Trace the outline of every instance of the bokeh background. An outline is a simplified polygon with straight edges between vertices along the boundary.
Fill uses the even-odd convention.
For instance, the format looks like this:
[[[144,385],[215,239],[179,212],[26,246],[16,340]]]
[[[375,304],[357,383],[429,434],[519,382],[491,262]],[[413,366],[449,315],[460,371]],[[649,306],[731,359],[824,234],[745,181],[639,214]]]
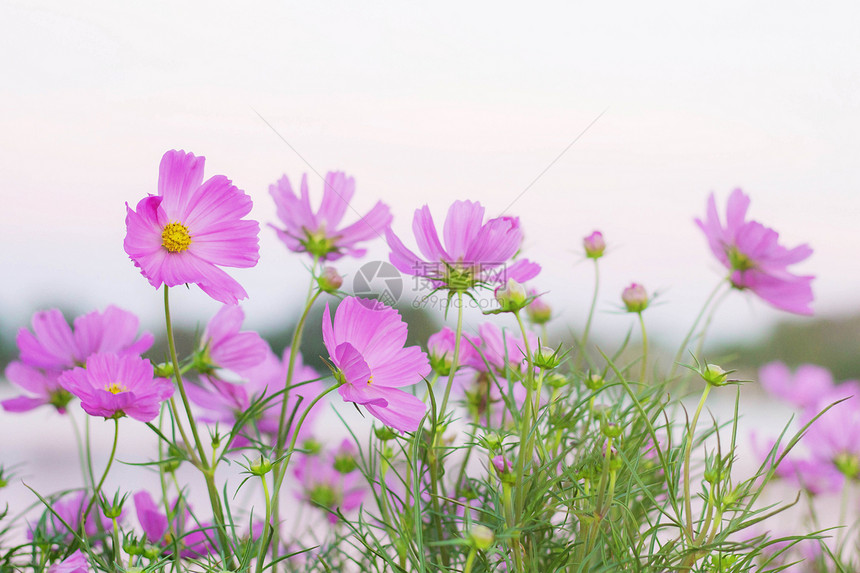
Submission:
[[[225,174],[254,198],[253,217],[263,222],[260,266],[233,273],[248,290],[247,327],[263,331],[276,346],[285,344],[306,288],[305,260],[285,250],[265,223],[276,221],[268,186],[285,173],[296,182],[307,171],[318,198],[323,186],[316,173],[343,169],[358,181],[353,208],[362,213],[380,199],[392,206],[395,230],[408,237],[413,210],[427,202],[439,221],[455,199],[481,200],[490,214],[518,214],[526,232],[524,255],[544,265],[535,285],[558,312],[551,329],[557,336],[582,331],[594,277],[580,240],[594,229],[602,230],[610,247],[603,265],[594,335],[611,349],[634,324],[619,308],[621,289],[634,280],[661,294],[645,316],[654,343],[675,348],[722,272],[692,219],[703,214],[708,193],[715,192],[721,205],[738,185],[752,196],[751,216],[778,230],[786,246],[808,242],[816,251],[796,272],[815,275],[816,318],[790,317],[743,293],[732,293],[715,318],[709,339],[712,356],[730,356],[753,372],[757,363],[777,359],[825,363],[842,379],[860,376],[856,349],[860,328],[860,192],[860,52],[858,3],[639,2],[525,4],[476,2],[358,4],[351,2],[145,2],[6,0],[0,6],[0,195],[0,336],[3,361],[14,357],[14,335],[36,309],[58,306],[70,317],[111,304],[136,312],[150,331],[161,332],[161,298],[137,272],[123,251],[125,205],[155,192],[160,156],[176,147],[207,156],[206,175]],[[0,461],[58,455],[30,453],[24,437],[45,432],[51,412],[17,418],[1,411]],[[216,303],[194,288],[174,296],[175,314],[187,333],[201,327],[217,310]],[[344,260],[337,268],[351,279],[362,262],[387,259],[386,246],[377,240],[363,261]],[[416,326],[429,332],[443,321],[439,312],[430,312]],[[471,312],[467,328],[479,324],[481,316]]]

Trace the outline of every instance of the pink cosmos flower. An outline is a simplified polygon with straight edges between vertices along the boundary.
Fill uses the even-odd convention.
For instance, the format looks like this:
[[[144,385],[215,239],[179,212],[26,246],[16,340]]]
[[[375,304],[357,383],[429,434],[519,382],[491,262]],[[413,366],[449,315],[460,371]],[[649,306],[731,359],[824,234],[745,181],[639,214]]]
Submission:
[[[182,558],[199,558],[213,552],[214,545],[207,535],[207,524],[197,526],[190,514],[190,507],[186,507],[175,500],[172,508],[173,518],[169,521],[161,506],[156,505],[152,497],[147,491],[141,490],[133,496],[136,513],[147,540],[154,545],[165,548],[169,552],[173,545],[173,539],[168,528],[170,522],[177,531],[176,537],[181,549],[179,553]]]
[[[244,313],[240,307],[235,305],[224,305],[208,323],[203,333],[201,355],[199,361],[205,370],[212,368],[225,368],[241,375],[264,361],[270,351],[267,343],[262,339],[258,333],[251,331],[240,331],[244,318]]]
[[[154,338],[150,332],[144,332],[138,337],[139,319],[132,313],[109,305],[103,312],[94,311],[74,319],[74,328],[70,327],[58,309],[36,312],[32,319],[32,333],[25,328],[20,329],[16,338],[21,361],[27,365],[48,370],[61,370],[83,365],[91,354],[109,352],[121,355],[138,355],[148,350],[152,345]]]
[[[323,261],[333,261],[345,256],[362,257],[367,249],[358,248],[358,244],[376,238],[391,223],[391,215],[388,206],[380,201],[363,217],[356,222],[345,227],[339,227],[355,191],[355,180],[341,172],[330,172],[326,175],[322,201],[318,210],[314,212],[311,207],[306,174],[302,176],[300,198],[295,192],[286,174],[268,189],[276,204],[278,217],[286,228],[270,225],[289,249],[295,252],[306,252]]]
[[[302,455],[295,467],[294,474],[300,484],[301,489],[300,498],[315,506],[327,511],[328,520],[332,523],[337,523],[338,519],[336,511],[347,512],[359,506],[366,494],[366,489],[361,486],[361,473],[353,469],[349,472],[338,471],[335,466],[335,458],[331,455]]]
[[[23,395],[0,402],[4,410],[11,412],[25,412],[42,405],[53,405],[60,414],[65,414],[67,405],[73,396],[59,385],[58,378],[60,373],[55,371],[44,372],[41,370],[16,361],[9,364],[5,371],[5,377],[11,382],[34,396]]]
[[[505,283],[509,278],[521,283],[537,276],[540,271],[540,266],[525,259],[508,266],[509,262],[520,249],[523,237],[518,218],[505,216],[491,219],[484,223],[484,208],[479,202],[457,201],[450,206],[443,228],[444,248],[438,236],[434,222],[427,204],[414,212],[413,229],[423,259],[408,249],[390,228],[386,230],[386,238],[391,250],[389,257],[391,262],[398,270],[409,275],[425,277],[436,287],[444,286],[453,290],[464,291],[481,283]]]
[[[77,550],[64,560],[51,566],[48,570],[48,573],[89,573],[90,569],[88,561],[84,553],[80,549]]]
[[[133,211],[127,204],[125,251],[154,288],[163,284],[169,287],[187,283],[195,283],[212,298],[226,304],[236,304],[239,299],[247,298],[247,292],[219,266],[243,268],[253,267],[259,259],[259,225],[256,221],[243,219],[252,209],[251,198],[236,187],[224,175],[216,175],[203,182],[204,158],[182,151],[171,150],[165,153],[161,160],[157,195],[151,195],[141,200]]]
[[[333,323],[328,303],[325,310],[322,326],[323,340],[336,371],[335,376],[340,385],[338,391],[344,400],[365,406],[370,413],[386,425],[401,431],[416,431],[426,410],[425,404],[415,396],[398,388],[419,383],[431,371],[427,357],[418,346],[404,348],[408,329],[397,311],[380,303],[372,308],[355,297],[346,297],[337,308]]]
[[[91,416],[101,416],[107,419],[128,416],[143,422],[152,421],[158,414],[161,403],[173,394],[174,387],[171,381],[163,378],[154,379],[152,364],[147,360],[134,356],[120,356],[110,353],[90,355],[84,368],[78,367],[73,370],[64,372],[59,378],[59,382],[62,387],[80,399],[82,408]]]
[[[811,285],[814,276],[798,276],[788,271],[789,266],[807,259],[814,252],[806,243],[788,250],[778,243],[779,233],[753,220],[745,221],[750,198],[739,189],[735,189],[729,197],[724,228],[718,213],[714,195],[710,194],[705,221],[696,218],[696,223],[703,231],[715,256],[731,273],[729,279],[734,288],[750,290],[774,307],[798,314],[811,315],[813,296]]]

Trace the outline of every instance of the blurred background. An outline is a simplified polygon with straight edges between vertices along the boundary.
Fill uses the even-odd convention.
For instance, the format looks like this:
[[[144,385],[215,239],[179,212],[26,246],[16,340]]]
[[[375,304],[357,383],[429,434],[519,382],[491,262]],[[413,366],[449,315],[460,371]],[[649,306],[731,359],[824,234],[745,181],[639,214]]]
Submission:
[[[6,0],[0,6],[0,161],[2,204],[0,211],[0,333],[2,362],[15,358],[14,336],[35,310],[59,306],[69,318],[113,304],[140,314],[144,329],[162,332],[161,298],[138,273],[123,251],[125,205],[156,191],[159,159],[167,149],[181,148],[206,157],[206,175],[225,174],[254,199],[253,217],[262,222],[261,260],[257,268],[231,272],[248,290],[246,328],[261,330],[279,350],[287,341],[307,286],[306,260],[287,251],[266,224],[277,220],[267,187],[285,173],[295,182],[306,172],[318,202],[323,183],[313,172],[344,170],[358,182],[353,207],[363,214],[379,199],[392,206],[394,228],[410,246],[413,210],[428,203],[440,225],[452,200],[479,200],[491,215],[519,215],[526,234],[524,255],[542,264],[543,272],[533,283],[557,312],[550,330],[559,337],[582,332],[593,287],[593,266],[582,256],[581,238],[599,228],[610,246],[601,264],[601,287],[594,327],[595,339],[616,347],[635,322],[619,311],[621,290],[634,280],[661,294],[645,315],[652,341],[672,354],[710,291],[724,274],[693,220],[704,215],[707,194],[715,192],[721,211],[732,188],[741,187],[752,197],[750,216],[777,230],[786,246],[809,243],[816,252],[794,272],[815,275],[816,318],[796,318],[772,309],[750,294],[735,292],[725,300],[710,329],[710,352],[749,368],[774,359],[825,364],[841,379],[860,377],[857,341],[860,336],[860,192],[860,55],[856,30],[860,6],[854,2],[755,4],[733,0],[707,6],[688,2],[548,3],[527,7],[495,2],[367,5],[353,3],[215,2],[208,3]],[[217,311],[218,305],[194,287],[173,297],[176,317],[189,337]],[[23,441],[29,419],[1,412],[0,453],[8,459],[30,456]],[[362,263],[388,259],[385,244],[376,240],[363,261],[344,259],[337,267],[349,284]],[[418,340],[441,325],[442,313],[429,308],[415,323]],[[36,426],[54,415],[46,411],[30,415]],[[466,327],[475,329],[482,316],[472,311]],[[16,393],[0,386],[2,398]],[[404,310],[415,299],[402,296]]]

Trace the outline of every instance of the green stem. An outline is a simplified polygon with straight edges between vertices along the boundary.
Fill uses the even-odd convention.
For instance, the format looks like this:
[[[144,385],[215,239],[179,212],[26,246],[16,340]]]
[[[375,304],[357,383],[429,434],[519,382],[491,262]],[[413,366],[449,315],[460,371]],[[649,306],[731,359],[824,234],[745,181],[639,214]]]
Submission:
[[[523,483],[526,459],[531,459],[532,455],[534,437],[531,434],[532,415],[534,408],[533,400],[534,388],[534,369],[532,355],[525,327],[518,312],[514,312],[523,338],[524,349],[527,359],[527,368],[524,381],[527,391],[520,431],[520,448],[517,463],[517,475],[516,514],[518,519],[520,518],[524,507],[524,490]]]
[[[463,573],[471,573],[476,556],[477,551],[476,547],[472,546],[468,554]]]
[[[593,317],[596,306],[599,288],[599,270],[598,259],[593,259],[595,272],[594,290],[585,327],[581,344],[583,353],[585,353]]]
[[[164,307],[166,328],[170,355],[174,370],[174,375],[188,421],[190,425],[199,459],[200,468],[206,483],[217,531],[224,555],[231,568],[233,563],[232,557],[226,558],[230,547],[226,532],[224,515],[218,491],[215,482],[215,465],[218,461],[213,458],[213,466],[209,465],[185,389],[180,366],[176,351],[174,334],[172,326],[169,301],[169,287],[164,285]],[[184,433],[181,421],[177,414],[175,404],[171,396],[171,404],[176,422],[188,448],[187,437]]]
[[[111,452],[104,472],[100,480],[94,490],[93,496],[90,500],[81,518],[81,526],[83,527],[90,512],[93,506],[98,499],[104,482],[111,467],[116,453],[118,441],[118,418],[114,418],[114,437]],[[97,519],[96,521],[101,521]]]
[[[270,504],[274,508],[279,500],[279,495],[281,487],[293,453],[295,449],[295,445],[302,426],[312,408],[325,396],[337,388],[339,384],[334,384],[315,397],[299,418],[293,431],[289,446],[279,465],[282,468],[281,473],[274,476],[274,485]],[[263,542],[261,545],[260,555],[264,555],[268,549],[269,543]],[[274,522],[272,525],[276,533],[278,530]],[[274,517],[274,511],[270,514]]]
[[[272,506],[268,486],[265,475],[260,476],[262,484],[264,495],[266,517],[265,518],[265,523],[260,542],[260,550],[257,561],[256,569],[257,573],[262,573],[264,566],[265,556],[268,544],[263,541],[268,538],[269,538],[268,529],[271,525],[271,508]]]
[[[644,384],[648,381],[646,380],[647,372],[648,344],[647,333],[642,313],[641,311],[637,313],[638,315],[641,329],[642,341],[642,361],[640,375],[640,383]]]
[[[442,402],[437,417],[437,422],[445,418],[446,409],[456,371],[459,365],[459,356],[463,325],[463,315],[462,292],[457,291],[458,313],[457,325],[455,333],[455,344],[451,367]]]
[[[119,529],[116,517],[112,518],[113,531],[112,540],[113,540],[114,556],[119,571],[123,571],[125,570],[122,559],[121,552],[122,549],[119,538]]]
[[[690,491],[690,463],[694,436],[699,417],[703,409],[706,400],[711,388],[711,384],[706,384],[697,408],[688,431],[684,460],[684,472],[683,479],[686,520],[686,530],[688,538],[691,542],[694,540],[693,533],[693,524],[692,507]]]

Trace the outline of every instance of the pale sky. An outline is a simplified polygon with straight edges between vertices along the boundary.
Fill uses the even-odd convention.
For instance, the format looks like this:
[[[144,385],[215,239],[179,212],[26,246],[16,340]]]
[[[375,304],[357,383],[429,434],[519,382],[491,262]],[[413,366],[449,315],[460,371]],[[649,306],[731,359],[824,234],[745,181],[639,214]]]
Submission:
[[[678,340],[722,272],[693,222],[713,190],[721,206],[736,185],[752,195],[751,216],[778,231],[788,247],[807,241],[816,251],[796,272],[815,275],[816,311],[823,316],[860,312],[860,95],[860,8],[857,3],[650,2],[517,4],[445,2],[364,6],[349,2],[291,4],[282,2],[61,2],[5,0],[0,7],[0,168],[3,178],[0,218],[0,328],[25,326],[34,307],[59,302],[85,311],[114,304],[142,314],[151,329],[160,326],[160,297],[136,271],[122,249],[125,206],[156,190],[159,158],[168,149],[181,148],[207,157],[206,175],[225,174],[256,201],[252,215],[263,223],[261,262],[255,269],[233,272],[251,294],[245,305],[249,326],[267,328],[292,320],[305,290],[304,259],[286,251],[265,224],[276,219],[267,186],[285,173],[296,181],[310,167],[257,116],[262,114],[316,171],[344,170],[357,179],[354,207],[362,213],[380,199],[392,205],[395,229],[413,246],[409,230],[414,209],[428,202],[440,225],[449,204],[456,199],[480,200],[494,216],[504,209],[603,111],[603,116],[516,201],[508,213],[520,216],[526,233],[525,254],[545,267],[535,284],[568,322],[582,326],[591,292],[592,270],[581,258],[581,237],[602,229],[611,248],[603,263],[598,332],[624,332],[631,317],[612,313],[622,288],[634,280],[662,293],[662,302],[645,316],[656,337]],[[716,337],[753,336],[784,315],[752,297],[734,293],[713,325]],[[218,306],[196,288],[176,298],[180,317],[205,322]],[[366,260],[387,258],[386,248],[377,240]],[[363,261],[345,260],[338,269],[353,274]],[[319,195],[323,184],[311,174],[311,186]]]

